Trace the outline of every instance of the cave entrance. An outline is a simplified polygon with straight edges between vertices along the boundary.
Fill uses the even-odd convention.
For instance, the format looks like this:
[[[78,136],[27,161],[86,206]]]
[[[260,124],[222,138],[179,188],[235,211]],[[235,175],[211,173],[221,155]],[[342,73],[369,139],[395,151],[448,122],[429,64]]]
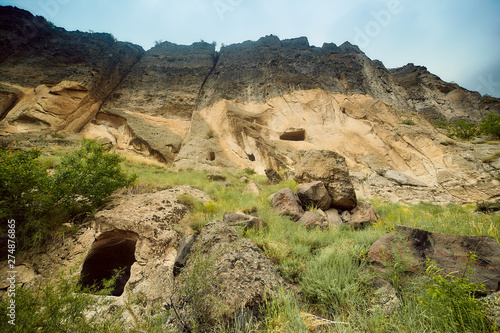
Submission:
[[[280,135],[280,140],[291,141],[304,141],[306,133],[305,129],[299,128],[290,128],[292,129],[287,129],[284,133]]]
[[[84,262],[81,274],[81,285],[85,287],[93,287],[97,291],[102,290],[104,286],[103,282],[112,278],[116,275],[116,272],[120,272],[117,278],[113,289],[110,294],[114,296],[121,296],[125,286],[130,277],[130,268],[135,261],[135,249],[138,236],[135,232],[119,230],[114,230],[102,234],[93,244]]]

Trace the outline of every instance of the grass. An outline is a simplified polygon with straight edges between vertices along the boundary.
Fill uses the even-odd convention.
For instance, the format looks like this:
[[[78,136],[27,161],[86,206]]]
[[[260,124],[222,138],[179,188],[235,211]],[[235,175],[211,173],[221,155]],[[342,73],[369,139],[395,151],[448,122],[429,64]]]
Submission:
[[[328,325],[331,332],[441,332],[452,327],[454,331],[461,332],[460,326],[455,327],[456,321],[442,322],[443,315],[434,310],[448,304],[451,294],[440,297],[433,297],[429,290],[438,283],[432,274],[420,276],[402,276],[397,282],[399,304],[391,315],[379,311],[369,312],[370,302],[374,298],[373,281],[377,276],[368,266],[365,259],[371,244],[387,233],[395,230],[397,225],[404,225],[434,232],[464,235],[482,235],[494,237],[500,241],[500,213],[486,214],[474,212],[474,205],[452,205],[440,206],[429,203],[410,205],[383,202],[379,200],[370,201],[383,220],[363,230],[354,230],[346,226],[330,230],[307,229],[273,212],[267,197],[285,187],[296,189],[297,183],[288,180],[275,185],[268,184],[265,176],[258,175],[246,170],[227,170],[223,172],[231,186],[222,186],[207,179],[205,172],[190,169],[179,171],[166,168],[160,165],[131,160],[121,163],[127,173],[135,173],[139,176],[135,185],[127,190],[132,193],[155,191],[177,185],[189,185],[204,191],[211,197],[211,201],[202,203],[189,196],[180,196],[179,200],[187,204],[191,209],[184,226],[197,232],[207,223],[216,218],[221,219],[225,213],[240,211],[255,211],[259,217],[268,222],[268,226],[261,230],[240,231],[244,236],[254,241],[278,267],[281,273],[299,293],[281,290],[277,299],[267,301],[263,310],[264,322],[246,325],[240,321],[250,320],[244,316],[229,323],[220,323],[220,332],[242,331],[249,332],[308,332],[307,326],[301,318],[302,313],[313,314],[329,320],[347,323]],[[52,287],[49,292],[53,295],[65,294],[61,303],[54,299],[41,298],[39,302],[48,302],[48,308],[63,309],[73,302],[80,304],[79,312],[92,307],[92,303],[75,296],[69,289]],[[485,314],[478,309],[476,300],[460,302],[462,308],[451,314],[469,312],[478,314],[468,322],[477,323],[461,331],[494,332],[481,318]],[[161,311],[154,315],[147,315],[140,319],[140,329],[150,332],[163,331],[168,313]],[[246,183],[239,181],[242,176],[250,178],[259,185],[260,195],[245,192]],[[22,291],[31,301],[44,288]],[[109,331],[115,331],[116,318],[109,318]],[[94,326],[90,331],[105,332],[101,327]],[[44,308],[42,303],[33,303],[34,308]],[[466,286],[467,281],[457,281],[458,286]],[[84,331],[90,323],[79,323]],[[4,308],[5,303],[0,303],[0,313]]]

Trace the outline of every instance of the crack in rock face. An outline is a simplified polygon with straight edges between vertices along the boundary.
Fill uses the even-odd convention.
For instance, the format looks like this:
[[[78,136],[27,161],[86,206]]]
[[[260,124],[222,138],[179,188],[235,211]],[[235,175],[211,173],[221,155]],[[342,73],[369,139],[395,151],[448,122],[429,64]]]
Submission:
[[[133,232],[120,230],[114,230],[102,234],[93,244],[84,262],[81,274],[81,284],[85,287],[90,287],[94,286],[98,291],[104,288],[104,280],[110,280],[116,273],[119,269],[120,272],[111,295],[116,296],[121,296],[125,286],[130,277],[130,269],[135,260],[135,249],[138,238],[137,234]]]

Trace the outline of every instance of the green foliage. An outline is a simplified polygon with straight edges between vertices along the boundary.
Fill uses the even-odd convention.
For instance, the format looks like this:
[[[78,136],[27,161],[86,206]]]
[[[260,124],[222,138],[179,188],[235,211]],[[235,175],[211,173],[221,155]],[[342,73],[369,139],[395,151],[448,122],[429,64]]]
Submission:
[[[96,320],[96,315],[91,315],[98,307],[95,296],[88,294],[89,289],[82,289],[78,284],[76,277],[68,279],[63,276],[45,283],[39,282],[33,287],[29,289],[17,287],[15,296],[16,304],[16,332],[33,332],[37,331],[44,332],[121,332],[122,324],[118,321],[120,312],[116,313],[115,317],[108,319],[106,323]],[[0,317],[6,318],[8,302],[11,298],[5,297],[0,304]],[[12,326],[5,320],[0,320],[0,332],[11,332]]]
[[[39,159],[41,152],[36,149],[25,151],[0,148],[0,219],[15,219],[18,227],[17,233],[20,247],[37,247],[42,245],[53,230],[69,219],[83,212],[90,211],[104,204],[107,198],[114,190],[131,184],[136,176],[127,176],[121,169],[119,164],[121,160],[118,155],[109,153],[95,141],[84,140],[79,149],[64,157],[54,170],[48,170],[52,165],[43,163]]]
[[[453,146],[457,144],[453,141],[451,140],[447,140],[445,141],[441,141],[440,144],[446,146]]]
[[[207,132],[206,137],[206,139],[209,140],[215,137],[215,132],[211,129]]]
[[[411,119],[405,119],[401,121],[402,124],[412,126],[413,126],[417,124]]]
[[[302,320],[300,314],[300,308],[297,299],[293,293],[287,292],[284,288],[280,288],[277,292],[279,293],[276,298],[270,300],[266,300],[265,307],[265,318],[266,332],[296,332],[298,333],[303,332],[305,333],[309,331]]]
[[[218,289],[221,282],[214,269],[216,257],[203,254],[195,253],[190,255],[190,269],[182,272],[184,276],[183,283],[176,288],[175,293],[171,300],[174,308],[178,307],[181,300],[188,302],[184,306],[184,311],[182,314],[176,311],[176,315],[179,326],[184,328],[188,327],[195,332],[204,332],[216,326],[218,322],[222,322],[224,314],[229,306],[223,303],[213,291]]]
[[[476,263],[476,256],[470,253],[466,260],[466,264],[464,270],[460,276],[456,276],[456,271],[443,276],[442,271],[435,266],[435,263],[428,262],[427,270],[427,274],[431,279],[430,283],[426,286],[422,300],[424,307],[428,309],[432,316],[429,321],[434,329],[444,332],[491,332],[491,325],[486,316],[485,310],[475,297],[476,294],[484,292],[485,286],[468,282],[468,275],[473,274],[472,265]]]
[[[129,186],[136,178],[136,176],[129,176],[123,172],[119,164],[123,159],[117,154],[107,152],[105,148],[95,141],[91,140],[84,140],[80,148],[73,153],[65,157],[57,167],[53,178],[54,186],[58,196],[58,203],[68,207],[72,207],[81,206],[87,209],[91,207],[98,207],[103,205],[110,194],[118,188]]]
[[[253,168],[247,167],[242,171],[248,176],[251,176],[257,173],[255,171]]]
[[[500,240],[500,227],[498,214],[473,214],[475,205],[465,206],[450,204],[443,206],[425,202],[411,205],[394,203],[384,203],[373,201],[372,204],[383,220],[378,226],[383,228],[389,232],[394,231],[397,225],[403,225],[426,230],[432,232],[453,234],[456,235],[477,235],[490,236]]]
[[[182,204],[188,206],[190,209],[195,210],[199,210],[197,211],[203,210],[204,205],[201,201],[188,194],[181,194],[177,196],[178,201]]]
[[[495,161],[500,158],[500,152],[495,152],[495,153],[482,159],[482,162],[485,163],[491,163]]]
[[[37,159],[40,155],[40,151],[35,149],[27,151],[0,148],[0,219],[16,219],[19,223],[38,218],[46,212],[50,207],[52,203],[51,197],[47,197],[46,187],[49,187],[50,180],[46,170],[39,164]]]
[[[500,115],[498,114],[489,114],[483,118],[480,124],[480,130],[483,134],[492,136],[498,138],[500,138]]]
[[[461,139],[469,140],[475,137],[479,134],[479,131],[477,126],[464,120],[459,120],[457,121],[451,125],[450,131],[450,135]]]
[[[368,278],[367,274],[363,270],[361,265],[359,259],[346,252],[339,252],[328,250],[312,259],[304,276],[300,283],[302,291],[309,301],[318,306],[323,313],[329,313],[340,314],[354,309],[364,303],[365,296],[364,292]]]
[[[450,127],[450,123],[444,120],[437,120],[433,122],[433,124],[436,128],[447,129]]]

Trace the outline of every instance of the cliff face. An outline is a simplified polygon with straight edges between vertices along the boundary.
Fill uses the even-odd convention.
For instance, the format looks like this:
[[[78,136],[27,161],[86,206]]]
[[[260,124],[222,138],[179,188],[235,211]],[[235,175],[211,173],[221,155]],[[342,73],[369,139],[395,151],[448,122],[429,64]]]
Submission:
[[[33,16],[28,12],[9,7],[0,7],[0,65],[1,77],[0,96],[2,100],[0,114],[3,120],[0,131],[6,133],[30,130],[50,129],[54,131],[64,130],[78,132],[95,116],[103,101],[118,85],[141,55],[143,51],[141,47],[128,43],[116,42],[110,34],[94,34],[78,32],[68,32],[63,29],[54,27],[42,18]]]
[[[128,150],[179,167],[219,168],[223,167],[252,168],[260,172],[269,167],[280,169],[294,167],[300,149],[330,149],[344,155],[362,196],[380,195],[396,199],[429,199],[430,186],[437,201],[470,201],[498,196],[498,163],[481,163],[481,159],[495,152],[495,146],[485,144],[472,146],[465,144],[443,145],[448,139],[430,124],[434,120],[454,121],[460,119],[477,122],[487,113],[500,113],[500,104],[497,99],[486,99],[455,84],[445,82],[422,67],[411,65],[389,70],[379,61],[370,60],[358,47],[347,42],[341,45],[325,44],[321,47],[310,46],[305,36],[285,41],[273,36],[222,47],[217,53],[214,45],[202,42],[187,46],[164,42],[145,52],[139,46],[115,41],[110,35],[69,32],[52,26],[43,19],[11,7],[0,7],[0,135],[7,139],[15,133],[76,132],[88,137],[105,139],[119,149]]]

